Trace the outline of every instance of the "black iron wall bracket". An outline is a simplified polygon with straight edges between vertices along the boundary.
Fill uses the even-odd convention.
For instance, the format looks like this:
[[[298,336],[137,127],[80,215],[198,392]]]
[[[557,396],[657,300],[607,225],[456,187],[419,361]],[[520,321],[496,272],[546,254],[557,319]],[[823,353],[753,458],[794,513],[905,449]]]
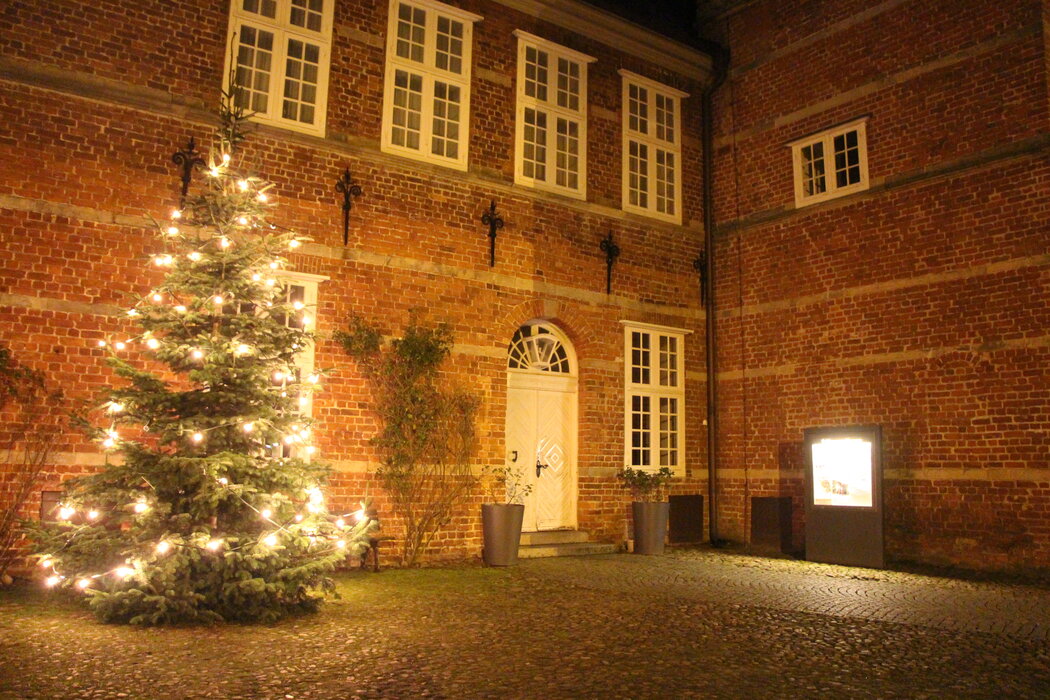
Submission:
[[[701,249],[697,258],[693,262],[693,267],[699,276],[700,300],[701,305],[704,305],[706,298],[706,278],[707,274],[706,263],[706,249]]]
[[[497,214],[495,201],[492,199],[489,209],[482,214],[481,218],[481,222],[489,227],[488,235],[490,244],[490,267],[494,267],[495,261],[495,246],[497,231],[505,226],[505,221]]]
[[[335,187],[337,192],[343,194],[342,212],[343,210],[343,242],[345,247],[348,243],[349,223],[350,214],[352,207],[352,197],[356,197],[362,195],[362,189],[359,184],[354,182],[347,166],[342,176],[337,182]]]
[[[613,267],[621,252],[620,248],[614,243],[612,231],[600,242],[600,250],[605,253],[607,270],[607,286],[606,293],[611,295],[611,276]]]
[[[195,138],[191,136],[186,147],[182,150],[175,152],[172,156],[172,161],[181,167],[181,178],[180,209],[184,206],[194,169],[203,166],[205,162],[201,156],[196,150],[195,145]]]

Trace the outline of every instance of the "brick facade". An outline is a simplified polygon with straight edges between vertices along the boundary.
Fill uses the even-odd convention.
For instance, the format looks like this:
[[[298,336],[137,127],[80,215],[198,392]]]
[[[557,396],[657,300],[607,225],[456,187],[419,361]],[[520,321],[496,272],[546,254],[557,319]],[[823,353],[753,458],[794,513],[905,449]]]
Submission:
[[[534,318],[553,322],[572,339],[579,362],[579,526],[603,541],[623,540],[628,499],[612,478],[623,462],[623,327],[625,319],[701,331],[703,318],[691,263],[701,245],[698,98],[682,101],[684,225],[671,225],[621,212],[621,68],[699,96],[708,59],[694,49],[677,50],[695,64],[683,72],[618,47],[661,40],[626,28],[624,35],[586,36],[494,1],[454,3],[484,17],[474,28],[469,170],[465,173],[384,153],[380,149],[388,3],[384,0],[336,3],[325,138],[260,125],[245,146],[255,169],[276,183],[279,220],[313,239],[293,259],[295,271],[327,276],[318,292],[316,365],[332,371],[313,407],[319,451],[335,468],[329,499],[337,506],[349,506],[367,491],[376,497],[386,530],[396,536],[399,527],[369,471],[377,461],[368,441],[376,428],[363,377],[332,337],[352,312],[377,320],[385,333],[398,334],[416,306],[431,320],[451,323],[457,343],[448,374],[481,396],[479,466],[504,461],[507,344],[518,326]],[[87,3],[55,1],[13,3],[0,19],[0,106],[5,116],[0,129],[0,308],[3,341],[25,365],[43,370],[75,401],[92,401],[113,378],[94,342],[126,326],[121,312],[129,295],[142,295],[161,278],[147,258],[158,249],[148,217],[164,217],[178,199],[178,173],[170,158],[192,136],[207,145],[223,79],[228,1]],[[517,28],[589,54],[588,189],[585,203],[513,184]],[[684,492],[701,492],[705,470],[701,425],[703,345],[691,341],[686,359],[691,421],[685,432],[688,475],[677,488]],[[477,557],[480,547],[480,492],[465,503],[439,537],[434,558]],[[43,490],[103,462],[96,446],[70,431],[59,447]],[[349,246],[342,246],[342,210],[333,185],[347,166],[365,193],[354,201]],[[489,267],[486,231],[478,219],[493,199],[507,224],[498,237],[495,267]],[[605,259],[598,244],[611,231],[623,252],[613,272],[613,294],[605,294]]]
[[[727,81],[715,94],[714,192],[719,414],[718,531],[727,539],[747,543],[752,497],[792,496],[796,546],[802,543],[803,428],[875,422],[883,426],[887,549],[892,558],[996,568],[1050,567],[1050,274],[1050,1],[758,0],[728,5],[707,27],[732,52]],[[246,147],[257,169],[277,184],[280,220],[313,238],[294,259],[296,270],[327,276],[319,288],[317,366],[333,370],[313,409],[321,454],[336,467],[329,499],[347,507],[366,490],[386,505],[369,471],[376,461],[368,440],[375,429],[364,379],[330,336],[355,311],[397,334],[415,306],[453,325],[457,343],[448,374],[481,396],[479,466],[504,461],[507,343],[520,323],[544,318],[569,335],[579,360],[579,527],[608,542],[624,539],[628,499],[612,478],[623,462],[624,362],[622,319],[687,329],[686,476],[674,491],[706,494],[704,318],[692,262],[702,245],[700,97],[709,73],[706,56],[679,46],[659,57],[659,38],[602,21],[589,31],[563,19],[575,6],[543,0],[454,0],[453,5],[484,16],[474,27],[468,171],[461,172],[380,151],[388,2],[363,0],[336,3],[325,137],[260,125]],[[192,135],[207,144],[224,69],[229,8],[224,0],[85,3],[13,2],[0,19],[0,337],[26,365],[42,370],[75,401],[95,399],[112,378],[93,341],[122,328],[126,294],[141,294],[160,278],[144,263],[156,247],[148,216],[163,216],[178,199],[178,178],[170,157]],[[589,66],[587,200],[572,200],[514,184],[516,28],[596,57]],[[689,92],[682,104],[682,226],[621,212],[621,68]],[[867,115],[869,190],[796,210],[788,142]],[[434,559],[478,556],[481,542],[477,492],[442,533]],[[44,490],[103,463],[97,448],[71,431],[59,444]],[[349,246],[342,246],[342,215],[333,184],[347,166],[365,191],[353,204]],[[492,199],[508,225],[499,234],[493,268],[480,216]],[[611,231],[622,251],[608,296],[600,241]]]
[[[883,426],[887,555],[893,558],[988,568],[1047,567],[1050,563],[1050,304],[1050,139],[1049,135],[1046,2],[869,1],[785,3],[760,0],[728,10],[710,26],[733,52],[728,80],[716,97],[716,197],[718,281],[721,530],[728,538],[747,541],[751,497],[776,495],[794,498],[796,545],[802,542],[803,429],[810,426],[877,423]],[[796,210],[788,142],[862,116],[867,116],[869,191]]]

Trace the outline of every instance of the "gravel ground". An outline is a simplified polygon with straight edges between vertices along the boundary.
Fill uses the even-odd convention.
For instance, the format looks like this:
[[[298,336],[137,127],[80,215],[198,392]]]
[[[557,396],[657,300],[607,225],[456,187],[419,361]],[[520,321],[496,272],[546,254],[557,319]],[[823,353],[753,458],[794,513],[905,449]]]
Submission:
[[[27,588],[0,592],[0,698],[478,698],[872,697],[1050,697],[1050,651],[1041,621],[1050,613],[1050,590],[1036,586],[981,582],[737,556],[701,551],[654,557],[622,555],[525,561],[508,571],[475,567],[342,574],[338,580],[342,596],[319,613],[263,627],[227,626],[142,629],[98,624],[81,606]]]

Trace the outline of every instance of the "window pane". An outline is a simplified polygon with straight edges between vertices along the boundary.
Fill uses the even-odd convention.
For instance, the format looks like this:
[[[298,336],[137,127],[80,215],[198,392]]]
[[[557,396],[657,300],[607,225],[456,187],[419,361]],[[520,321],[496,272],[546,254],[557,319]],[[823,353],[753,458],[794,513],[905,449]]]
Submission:
[[[651,379],[651,361],[650,334],[641,332],[632,332],[631,339],[632,383],[649,386]]]
[[[417,62],[422,63],[424,59],[425,22],[425,11],[403,3],[399,5],[396,50],[397,56]]]
[[[284,96],[282,108],[282,117],[304,123],[313,123],[317,96],[320,51],[319,47],[293,39],[288,39]]]
[[[833,140],[835,171],[835,186],[841,188],[860,182],[858,133],[855,129],[844,134],[836,135]]]
[[[439,15],[437,28],[436,61],[437,68],[458,74],[462,74],[463,38],[463,23]]]
[[[648,134],[648,90],[637,85],[631,84],[628,87],[628,125],[630,130],[643,134]]]
[[[675,467],[678,462],[678,445],[679,441],[678,428],[678,399],[670,397],[660,397],[659,402],[659,466]]]
[[[391,136],[393,144],[417,150],[420,148],[420,142],[422,95],[422,76],[398,69],[395,74],[395,80]]]
[[[234,88],[236,106],[246,110],[263,113],[267,112],[273,52],[273,33],[245,25],[240,28],[236,70],[234,79],[236,84]]]
[[[295,26],[304,28],[317,32],[321,31],[321,27],[323,8],[323,0],[291,0],[290,13],[290,23]]]
[[[803,191],[806,196],[812,196],[826,192],[824,164],[823,142],[818,142],[801,148],[801,160]]]
[[[434,87],[434,92],[431,152],[435,155],[450,158],[458,158],[459,132],[459,110],[461,89],[457,86],[435,80]]]
[[[525,48],[525,95],[543,101],[547,101],[548,69],[549,57],[547,53],[530,46]]]
[[[658,212],[673,215],[675,211],[675,183],[676,177],[675,154],[656,148],[656,155],[656,208]]]
[[[556,184],[560,186],[579,190],[579,126],[577,122],[558,117],[557,122],[556,155]]]
[[[643,208],[648,208],[648,193],[649,189],[648,166],[648,145],[633,141],[629,141],[628,168],[628,189],[629,201],[631,205]]]
[[[651,426],[651,397],[635,395],[631,397],[631,434],[630,441],[632,466],[649,466],[651,462],[650,448],[652,443]]]
[[[243,0],[242,6],[245,11],[263,16],[272,19],[276,19],[276,0]]]
[[[574,111],[579,111],[580,91],[580,64],[563,58],[558,58],[557,105]]]
[[[660,335],[659,340],[659,385],[666,387],[678,387],[678,349],[677,338],[669,336]]]
[[[526,177],[541,181],[546,181],[547,144],[547,116],[544,112],[526,107],[524,111],[523,144],[522,175]]]

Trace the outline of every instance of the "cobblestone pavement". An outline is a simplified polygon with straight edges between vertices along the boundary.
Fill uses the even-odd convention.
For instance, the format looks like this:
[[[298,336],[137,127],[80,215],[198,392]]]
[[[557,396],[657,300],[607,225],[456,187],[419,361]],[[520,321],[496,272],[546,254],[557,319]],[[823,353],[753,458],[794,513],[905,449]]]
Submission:
[[[925,626],[971,632],[985,632],[1045,640],[1050,639],[1050,589],[1023,585],[1007,586],[992,583],[906,573],[728,554],[706,550],[682,550],[663,557],[641,557],[622,555],[591,558],[586,567],[579,567],[572,558],[530,560],[524,564],[529,574],[608,590],[661,592],[697,600]]]
[[[990,583],[731,555],[722,552],[682,551],[663,557],[620,555],[525,561],[510,570],[464,567],[340,575],[340,597],[318,614],[286,620],[276,625],[154,628],[99,625],[78,605],[28,589],[0,591],[0,698],[272,698],[285,700],[375,698],[1050,698],[1050,648],[1047,633],[1050,588]]]

